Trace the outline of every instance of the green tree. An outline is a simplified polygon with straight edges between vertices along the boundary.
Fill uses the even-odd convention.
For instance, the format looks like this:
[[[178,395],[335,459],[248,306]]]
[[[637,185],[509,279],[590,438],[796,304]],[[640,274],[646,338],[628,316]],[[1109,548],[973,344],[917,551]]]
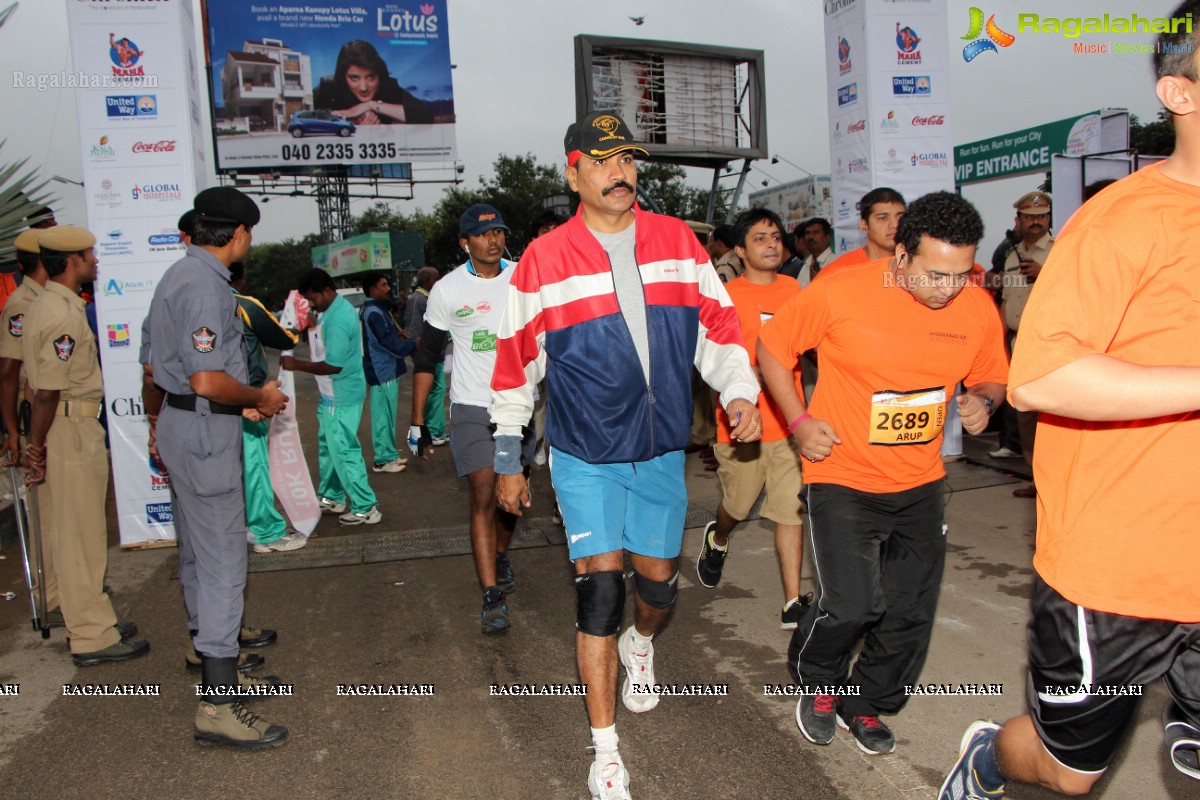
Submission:
[[[51,214],[48,207],[51,197],[45,190],[47,182],[40,180],[36,169],[22,171],[28,159],[24,159],[16,163],[0,165],[0,262],[10,262],[16,258],[13,242],[17,235],[35,223]],[[4,146],[5,141],[0,141],[0,148]]]
[[[1130,147],[1142,155],[1157,155],[1168,156],[1173,152],[1175,144],[1175,133],[1172,117],[1166,109],[1160,109],[1156,121],[1142,124],[1136,115],[1130,115]]]
[[[319,233],[311,233],[298,240],[291,237],[281,242],[253,245],[244,260],[249,293],[259,299],[271,310],[282,304],[291,290],[296,289],[301,275],[312,267],[311,249],[323,243]]]

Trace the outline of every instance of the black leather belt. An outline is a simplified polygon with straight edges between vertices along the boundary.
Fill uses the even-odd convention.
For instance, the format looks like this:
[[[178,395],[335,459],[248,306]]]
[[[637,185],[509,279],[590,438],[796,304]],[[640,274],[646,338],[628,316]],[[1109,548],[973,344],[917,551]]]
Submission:
[[[166,401],[168,405],[179,410],[196,411],[197,395],[182,395],[166,394]],[[214,401],[208,402],[210,412],[214,414],[241,416],[243,411],[241,407],[218,403]]]

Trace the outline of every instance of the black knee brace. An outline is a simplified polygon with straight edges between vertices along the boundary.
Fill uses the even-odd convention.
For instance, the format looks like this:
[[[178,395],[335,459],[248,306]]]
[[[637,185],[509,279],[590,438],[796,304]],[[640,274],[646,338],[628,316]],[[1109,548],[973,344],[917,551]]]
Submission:
[[[619,631],[626,595],[626,589],[623,570],[587,573],[576,577],[575,582],[577,594],[577,630],[586,634],[601,637],[615,635]]]
[[[655,581],[647,578],[635,571],[635,584],[637,595],[647,604],[658,609],[665,609],[671,607],[676,599],[677,593],[678,571],[667,581]]]

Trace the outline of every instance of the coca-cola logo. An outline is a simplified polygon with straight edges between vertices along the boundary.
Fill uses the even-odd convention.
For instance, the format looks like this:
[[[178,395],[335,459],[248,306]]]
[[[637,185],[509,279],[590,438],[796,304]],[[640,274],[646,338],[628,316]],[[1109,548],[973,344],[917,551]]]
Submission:
[[[865,131],[865,119],[862,119],[850,124],[847,129],[848,133],[855,133]]]
[[[929,116],[913,116],[911,123],[912,126],[940,126],[944,124],[944,115],[931,115]]]
[[[171,152],[175,151],[176,140],[162,140],[153,143],[149,143],[138,141],[132,147],[132,153],[148,153]]]

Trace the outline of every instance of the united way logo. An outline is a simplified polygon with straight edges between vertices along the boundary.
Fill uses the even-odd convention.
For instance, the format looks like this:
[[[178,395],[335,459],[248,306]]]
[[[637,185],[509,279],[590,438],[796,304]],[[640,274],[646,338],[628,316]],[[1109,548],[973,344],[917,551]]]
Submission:
[[[1000,28],[995,21],[995,13],[987,18],[986,25],[984,12],[979,8],[972,6],[969,10],[970,18],[968,32],[960,38],[970,42],[963,49],[963,60],[969,63],[984,52],[998,52],[997,47],[1007,48],[1015,42],[1015,37]],[[986,33],[986,37],[980,38],[982,33]]]
[[[897,63],[901,65],[919,65],[921,61],[921,54],[919,47],[921,39],[915,30],[910,26],[902,27],[897,21],[896,29]]]
[[[164,503],[149,503],[145,505],[147,520],[147,524],[153,526],[173,524],[173,512],[171,502]]]

